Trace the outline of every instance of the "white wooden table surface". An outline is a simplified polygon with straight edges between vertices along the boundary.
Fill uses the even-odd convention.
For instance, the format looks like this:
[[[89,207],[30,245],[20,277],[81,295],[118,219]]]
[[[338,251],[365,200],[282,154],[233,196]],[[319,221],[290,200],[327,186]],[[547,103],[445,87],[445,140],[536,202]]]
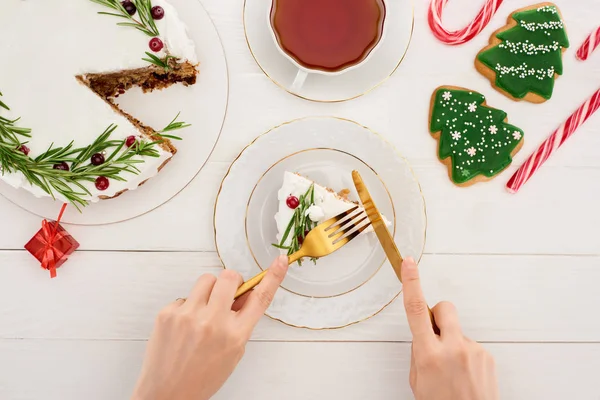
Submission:
[[[494,91],[472,66],[475,55],[512,10],[532,4],[524,0],[506,0],[488,28],[467,46],[447,47],[435,41],[426,24],[426,0],[415,0],[415,34],[407,57],[395,75],[379,89],[354,101],[337,104],[317,104],[295,98],[274,85],[259,69],[246,46],[242,22],[243,0],[202,0],[215,22],[223,40],[229,64],[231,84],[229,110],[222,136],[214,155],[197,179],[175,199],[151,214],[118,225],[68,228],[82,245],[52,282],[22,247],[38,228],[41,220],[0,198],[0,399],[127,399],[133,387],[156,312],[165,304],[186,293],[201,273],[218,273],[221,268],[215,250],[212,222],[213,205],[218,186],[231,160],[257,135],[284,121],[308,115],[333,115],[353,119],[383,134],[399,148],[415,168],[425,194],[429,220],[427,244],[421,267],[426,294],[431,304],[443,299],[456,302],[467,335],[483,343],[497,359],[502,399],[600,399],[600,325],[598,314],[600,275],[600,114],[592,118],[516,197],[505,193],[504,184],[518,164],[600,85],[600,53],[583,63],[574,60],[575,49],[600,21],[599,0],[556,0],[566,19],[573,47],[565,56],[565,75],[557,81],[555,97],[545,105],[516,104]],[[243,362],[216,399],[412,399],[408,381],[410,336],[400,300],[372,319],[342,330],[316,332],[291,328],[265,317],[256,330]],[[427,130],[428,100],[434,88],[444,83],[469,87],[488,95],[488,104],[506,110],[512,123],[526,130],[526,145],[508,172],[492,182],[461,190],[449,183],[445,168],[436,160],[436,145]],[[446,13],[449,27],[457,27],[473,17],[482,0],[452,0]]]

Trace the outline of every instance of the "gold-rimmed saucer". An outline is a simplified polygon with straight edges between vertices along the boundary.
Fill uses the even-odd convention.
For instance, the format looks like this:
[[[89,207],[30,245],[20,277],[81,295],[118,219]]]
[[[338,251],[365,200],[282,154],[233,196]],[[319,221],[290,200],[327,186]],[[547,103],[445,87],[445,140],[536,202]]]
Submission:
[[[412,38],[414,27],[414,8],[412,0],[390,0],[386,3],[387,11],[384,35],[377,48],[365,63],[354,69],[340,75],[328,75],[310,74],[304,84],[296,89],[293,84],[298,70],[281,52],[273,39],[268,17],[273,0],[245,0],[243,15],[244,31],[249,50],[260,68],[274,83],[291,94],[304,99],[319,102],[340,102],[354,99],[374,90],[394,74],[404,59]]]
[[[217,252],[224,266],[239,271],[246,279],[260,272],[272,255],[269,245],[276,239],[272,236],[277,202],[277,192],[282,183],[280,173],[284,170],[305,173],[319,183],[336,189],[351,188],[351,167],[360,170],[382,205],[382,212],[394,220],[395,238],[402,252],[420,259],[425,243],[426,221],[425,204],[419,185],[408,163],[395,149],[378,134],[352,121],[330,117],[302,118],[285,123],[260,136],[240,153],[231,166],[221,185],[215,206],[214,223]],[[362,242],[353,243],[357,248],[358,253],[353,253],[351,246],[338,252],[340,257],[337,261],[322,259],[314,267],[309,263],[304,264],[305,271],[291,271],[284,285],[288,290],[279,290],[267,315],[292,326],[314,329],[332,329],[347,326],[369,318],[380,311],[398,296],[402,288],[387,261],[381,267],[381,257],[374,238],[364,237]],[[257,254],[256,247],[262,248],[263,254]]]

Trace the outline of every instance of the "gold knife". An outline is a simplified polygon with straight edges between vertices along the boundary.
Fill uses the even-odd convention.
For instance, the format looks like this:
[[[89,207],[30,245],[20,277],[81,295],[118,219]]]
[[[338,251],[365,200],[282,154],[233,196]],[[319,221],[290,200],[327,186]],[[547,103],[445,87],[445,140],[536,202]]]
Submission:
[[[384,221],[382,220],[381,215],[371,197],[358,171],[352,171],[353,180],[361,201],[374,230],[383,248],[385,253],[399,280],[402,282],[401,267],[403,259]],[[436,324],[430,308],[428,307],[429,316],[435,333],[439,335],[440,331]]]

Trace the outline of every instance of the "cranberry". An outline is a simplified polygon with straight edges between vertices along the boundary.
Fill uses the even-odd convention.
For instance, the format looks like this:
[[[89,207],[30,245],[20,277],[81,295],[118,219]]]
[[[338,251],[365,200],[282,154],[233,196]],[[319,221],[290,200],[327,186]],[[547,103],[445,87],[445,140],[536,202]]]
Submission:
[[[136,142],[136,137],[132,135],[133,136],[128,136],[125,143],[127,147],[132,147]]]
[[[304,240],[308,234],[309,232],[307,229],[304,234],[304,236],[300,235],[297,239],[298,239],[298,243],[301,245],[302,245]]]
[[[121,94],[125,94],[125,90],[123,89],[118,89],[118,93]]]
[[[164,16],[164,9],[160,6],[154,6],[153,8],[152,6],[151,12],[153,19],[157,20],[161,20]]]
[[[103,191],[109,188],[109,179],[103,176],[99,176],[96,180],[95,182],[95,186],[99,191]]]
[[[20,145],[22,146],[18,149],[27,156],[29,154],[30,150],[26,145]]]
[[[96,153],[92,155],[91,160],[91,164],[95,166],[98,166],[104,163],[105,162],[105,158],[103,154],[99,153]]]
[[[157,37],[155,37],[150,40],[149,45],[150,49],[154,52],[158,52],[162,50],[164,46],[164,45],[161,39]]]
[[[124,8],[127,12],[128,14],[133,16],[136,13],[137,9],[135,5],[132,1],[122,1],[121,3]]]
[[[286,200],[286,204],[289,208],[294,209],[296,209],[299,205],[299,201],[297,197],[290,195]]]
[[[70,170],[69,166],[66,162],[62,162],[58,164],[55,164],[53,167],[53,169],[57,170],[68,171]]]

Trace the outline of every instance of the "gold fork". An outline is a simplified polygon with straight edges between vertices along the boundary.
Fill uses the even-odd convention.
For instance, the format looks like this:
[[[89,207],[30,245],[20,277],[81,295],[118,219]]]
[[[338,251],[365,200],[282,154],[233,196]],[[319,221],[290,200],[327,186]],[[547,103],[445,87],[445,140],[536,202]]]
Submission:
[[[309,257],[314,258],[318,258],[326,256],[338,250],[348,243],[371,225],[364,210],[355,214],[359,207],[358,205],[320,224],[309,232],[306,236],[300,249],[288,257],[288,262],[290,265],[302,258]],[[261,282],[268,271],[265,270],[242,284],[238,289],[235,296],[236,299],[251,290]]]

